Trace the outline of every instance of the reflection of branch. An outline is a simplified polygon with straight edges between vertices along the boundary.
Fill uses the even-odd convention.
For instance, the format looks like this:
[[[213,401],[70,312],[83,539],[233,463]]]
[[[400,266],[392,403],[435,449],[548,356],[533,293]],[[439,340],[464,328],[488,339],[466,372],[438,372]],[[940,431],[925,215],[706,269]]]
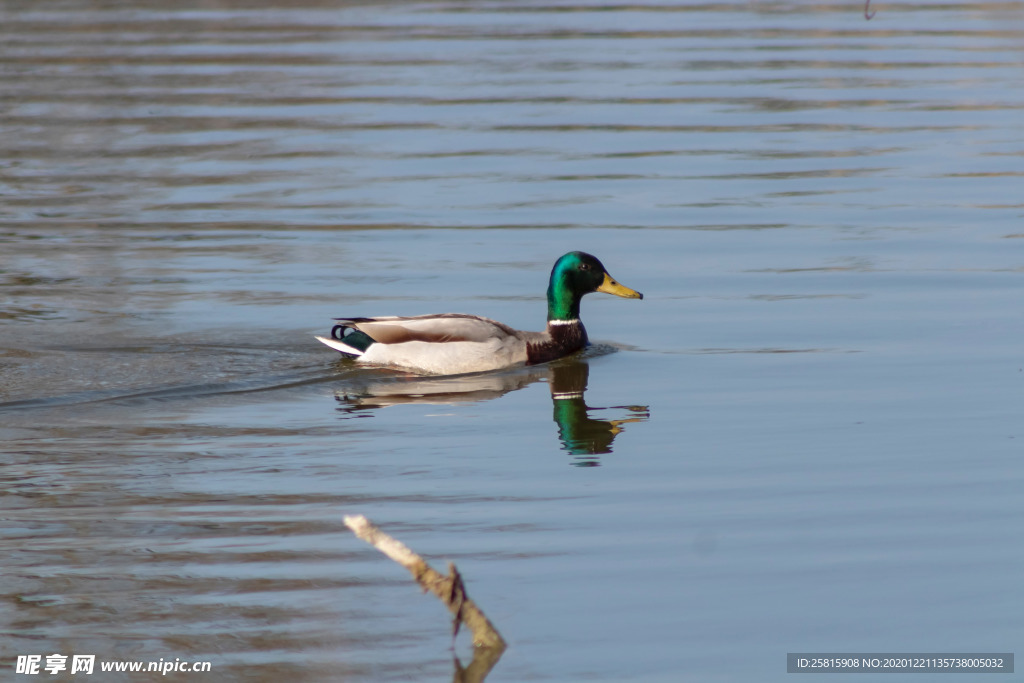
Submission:
[[[371,544],[383,553],[409,570],[422,588],[435,594],[448,608],[455,618],[454,630],[457,634],[459,622],[464,623],[472,632],[474,645],[478,648],[495,648],[499,657],[506,645],[498,632],[478,607],[467,597],[460,577],[453,564],[449,564],[450,574],[447,578],[429,566],[423,559],[400,542],[386,534],[362,515],[344,517],[345,524],[361,539]]]
[[[864,15],[866,20],[871,20],[875,16],[876,12],[870,11],[870,4],[871,0],[865,0]]]

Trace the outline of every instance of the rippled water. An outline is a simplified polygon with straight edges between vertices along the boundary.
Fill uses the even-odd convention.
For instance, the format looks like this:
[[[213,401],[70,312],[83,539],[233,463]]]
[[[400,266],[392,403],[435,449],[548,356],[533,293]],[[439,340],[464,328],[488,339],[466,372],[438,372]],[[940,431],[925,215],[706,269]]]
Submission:
[[[454,559],[475,599],[511,644],[488,680],[782,681],[786,652],[1012,651],[1021,638],[1021,465],[1024,118],[1024,4],[875,2],[868,22],[859,3],[307,2],[8,2],[0,4],[0,409],[3,574],[0,631],[4,668],[19,654],[95,654],[99,660],[210,660],[216,680],[448,680],[454,671],[446,611],[414,587],[406,572],[348,533],[342,515],[365,514],[440,567]],[[588,296],[582,312],[595,345],[580,358],[470,378],[430,379],[354,367],[314,341],[334,316],[472,311],[530,330],[543,325],[544,289],[553,259],[572,248],[596,253],[619,281],[646,293],[644,302]],[[467,637],[460,634],[455,653],[466,663]]]

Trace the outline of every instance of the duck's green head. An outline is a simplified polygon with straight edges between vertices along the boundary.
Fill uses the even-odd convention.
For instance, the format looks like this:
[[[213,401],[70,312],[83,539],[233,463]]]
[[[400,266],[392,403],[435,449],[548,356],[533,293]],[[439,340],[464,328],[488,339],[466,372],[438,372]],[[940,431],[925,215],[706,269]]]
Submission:
[[[571,320],[579,318],[579,303],[582,296],[595,291],[603,292],[626,298],[643,299],[642,294],[618,283],[612,278],[597,258],[584,252],[575,251],[565,254],[557,260],[552,270],[547,294],[548,306],[548,320]]]

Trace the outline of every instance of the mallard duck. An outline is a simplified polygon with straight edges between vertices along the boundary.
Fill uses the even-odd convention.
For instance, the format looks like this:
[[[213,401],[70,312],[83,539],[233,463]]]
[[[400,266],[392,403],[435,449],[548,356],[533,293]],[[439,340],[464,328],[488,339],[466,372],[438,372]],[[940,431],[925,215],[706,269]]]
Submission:
[[[552,270],[547,291],[548,312],[546,329],[542,332],[520,331],[485,317],[454,313],[405,317],[337,318],[330,337],[315,336],[319,341],[361,363],[394,366],[423,373],[447,375],[495,370],[522,363],[529,365],[547,362],[578,351],[588,344],[588,336],[579,316],[580,300],[586,294],[597,291],[627,298],[643,299],[642,294],[616,282],[596,257],[576,250],[557,259]]]

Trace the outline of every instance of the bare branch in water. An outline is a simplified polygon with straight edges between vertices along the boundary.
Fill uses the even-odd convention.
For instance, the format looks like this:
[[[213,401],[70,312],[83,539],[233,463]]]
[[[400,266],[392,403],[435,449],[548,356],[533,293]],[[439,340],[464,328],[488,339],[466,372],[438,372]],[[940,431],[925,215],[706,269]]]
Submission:
[[[344,516],[344,523],[361,539],[369,543],[389,557],[408,569],[423,589],[431,592],[445,604],[454,616],[453,633],[457,635],[459,623],[463,623],[471,631],[475,648],[492,648],[498,650],[498,654],[507,647],[499,633],[482,612],[466,594],[462,579],[453,564],[449,564],[450,575],[446,577],[429,566],[423,559],[400,542],[386,534],[362,515]]]

